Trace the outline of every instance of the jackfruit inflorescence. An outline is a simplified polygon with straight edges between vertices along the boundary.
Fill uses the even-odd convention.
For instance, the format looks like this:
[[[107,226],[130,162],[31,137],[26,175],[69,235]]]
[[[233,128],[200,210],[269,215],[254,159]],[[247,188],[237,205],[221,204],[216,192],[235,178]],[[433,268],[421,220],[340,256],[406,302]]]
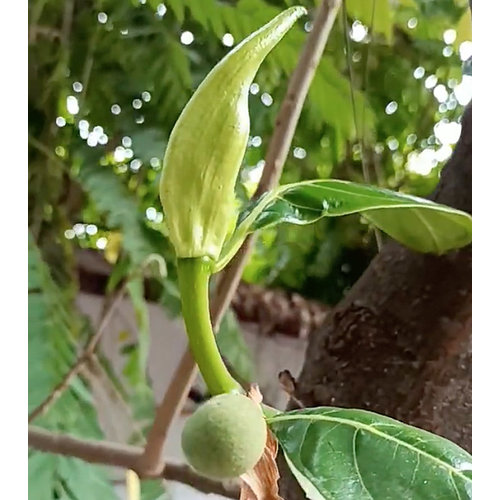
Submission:
[[[182,447],[187,460],[193,469],[201,475],[216,479],[227,479],[237,477],[253,468],[263,454],[267,437],[267,428],[262,411],[256,403],[244,395],[231,393],[215,396],[195,411],[185,424],[182,435]]]

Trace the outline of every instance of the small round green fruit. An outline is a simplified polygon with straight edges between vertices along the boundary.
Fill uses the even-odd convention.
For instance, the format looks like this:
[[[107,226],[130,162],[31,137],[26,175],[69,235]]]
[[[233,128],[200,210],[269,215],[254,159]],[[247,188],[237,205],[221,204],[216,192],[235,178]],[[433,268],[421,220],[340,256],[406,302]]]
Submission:
[[[214,397],[197,409],[187,421],[182,432],[182,446],[186,459],[193,469],[201,475],[215,479],[227,479],[237,477],[253,468],[264,452],[267,436],[267,426],[260,407],[246,396],[239,394],[222,394]]]

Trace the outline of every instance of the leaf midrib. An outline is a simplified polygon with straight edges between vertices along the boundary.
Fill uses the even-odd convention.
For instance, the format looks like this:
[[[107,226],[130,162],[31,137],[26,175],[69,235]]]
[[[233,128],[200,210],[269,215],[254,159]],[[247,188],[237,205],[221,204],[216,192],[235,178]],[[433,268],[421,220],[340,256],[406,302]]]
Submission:
[[[435,248],[438,252],[442,250],[441,246],[440,246],[437,234],[435,233],[433,228],[424,217],[420,214],[418,210],[414,212],[418,220],[420,220],[420,221],[422,225],[427,231],[434,244]]]
[[[319,415],[307,415],[307,417],[300,415],[282,415],[267,419],[267,423],[273,423],[291,420],[309,420],[326,421],[342,423],[356,428],[364,430],[405,447],[410,450],[427,457],[428,458],[447,470],[451,473],[456,475],[468,482],[472,482],[472,480],[449,464],[418,448],[404,441],[399,440],[390,435],[380,431],[371,425],[365,424],[351,420],[338,417],[334,417]]]
[[[353,209],[343,212],[344,215],[366,211],[384,209],[398,208],[419,209],[417,210],[425,209],[462,217],[464,214],[454,208],[439,204],[427,199],[417,200],[406,198],[404,194],[396,192],[381,193],[368,191],[363,193],[341,188],[337,186],[327,186],[319,185],[317,181],[304,181],[299,183],[284,185],[279,187],[276,191],[275,200],[280,199],[292,206],[305,209],[321,211],[321,210],[309,207],[285,198],[289,192],[293,192],[293,188],[299,188],[307,186],[334,192],[349,196],[368,199],[381,204],[362,209]],[[272,198],[267,206],[271,206],[274,200]],[[389,203],[381,198],[387,198],[391,201]],[[266,211],[266,207],[261,211]]]
[[[385,190],[381,191],[369,190],[371,186],[367,185],[365,192],[358,191],[354,190],[344,189],[336,185],[322,185],[321,182],[329,182],[327,181],[320,181],[313,180],[309,181],[304,181],[292,184],[287,184],[280,186],[277,190],[278,197],[286,196],[289,192],[293,192],[293,188],[311,187],[335,192],[351,196],[373,199],[379,199],[384,196],[392,200],[397,199],[399,203],[409,207],[428,207],[432,209],[443,209],[449,213],[455,213],[460,212],[455,209],[423,198],[417,200],[412,199],[410,195],[406,195],[402,193]],[[355,184],[348,181],[337,181],[330,181],[330,182],[341,183],[346,185]]]
[[[435,212],[445,213],[454,216],[463,217],[463,214],[450,210],[443,206],[439,205],[434,205],[420,204],[413,202],[403,202],[391,200],[391,203],[379,204],[363,208],[340,209],[338,214],[317,208],[313,208],[309,206],[284,198],[282,194],[274,198],[284,201],[289,205],[300,209],[316,211],[321,214],[321,217],[330,216],[337,216],[350,215],[356,213],[368,212],[374,210],[406,209],[411,210],[429,210]],[[362,195],[355,195],[357,196],[371,199],[375,199],[377,198],[373,197]],[[376,203],[385,203],[378,199]],[[272,207],[273,199],[268,206]],[[263,211],[267,210],[267,206]]]

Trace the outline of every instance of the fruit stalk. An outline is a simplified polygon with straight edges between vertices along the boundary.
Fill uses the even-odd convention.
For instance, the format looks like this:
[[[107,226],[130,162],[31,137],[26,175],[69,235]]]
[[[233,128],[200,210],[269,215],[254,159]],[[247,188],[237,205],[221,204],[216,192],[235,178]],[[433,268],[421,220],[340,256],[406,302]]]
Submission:
[[[182,312],[192,354],[198,366],[211,395],[217,395],[241,389],[239,385],[230,374],[225,366],[218,349],[210,320],[209,303],[209,281],[212,267],[209,258],[188,258],[186,259],[178,259],[178,277],[182,308]]]

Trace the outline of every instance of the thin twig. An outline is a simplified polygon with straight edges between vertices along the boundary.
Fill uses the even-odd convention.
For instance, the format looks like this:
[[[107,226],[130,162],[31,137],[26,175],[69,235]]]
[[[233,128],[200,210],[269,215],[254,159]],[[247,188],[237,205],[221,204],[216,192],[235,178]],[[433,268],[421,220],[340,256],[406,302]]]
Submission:
[[[54,165],[64,171],[66,167],[65,163],[55,155],[55,153],[45,144],[32,136],[28,133],[28,144],[43,154],[51,163],[44,168],[51,170]],[[43,221],[43,211],[35,209],[33,211],[33,219],[31,225],[31,231],[34,237],[35,241],[37,241],[40,233]],[[33,174],[36,174],[35,180],[36,188],[32,191],[37,194],[36,201],[38,198],[38,194],[42,192],[43,175],[40,174],[39,169],[33,169]],[[34,203],[38,205],[38,200]]]
[[[36,40],[37,35],[41,35],[51,40],[60,39],[61,37],[61,33],[58,29],[48,26],[35,25],[29,27],[29,38],[30,42]]]
[[[359,143],[361,158],[361,162],[363,178],[365,183],[370,184],[371,178],[366,156],[365,145],[365,123],[366,101],[366,95],[362,111],[362,116],[361,133],[359,126],[355,100],[354,83],[354,76],[352,64],[352,50],[349,38],[347,12],[346,5],[344,2],[343,13],[343,20],[345,44],[346,62],[348,69],[350,84],[350,94],[355,131],[356,137]],[[373,227],[378,250],[383,246],[382,237],[378,228]],[[376,0],[373,0],[371,16],[371,33],[373,30],[373,26]],[[367,49],[366,56],[366,64],[364,73],[365,87],[366,85],[368,58],[369,53]]]
[[[256,195],[257,196],[270,189],[278,183],[292,140],[302,108],[317,67],[319,63],[341,3],[341,0],[323,0],[315,16],[312,29],[306,41],[298,63],[290,79],[287,91],[276,120],[273,134],[266,154],[264,171]]]
[[[365,95],[363,102],[361,125],[362,129],[361,148],[361,157],[366,159],[366,104],[368,98],[367,94],[369,79],[368,80],[370,51],[373,40],[373,31],[376,8],[377,0],[373,0],[369,32],[372,39],[366,44],[365,61],[363,90]],[[379,229],[374,226],[374,232],[378,251],[380,251],[383,245],[382,235]],[[374,158],[374,170],[377,183],[380,187],[380,177],[377,168],[376,160]]]
[[[94,31],[89,42],[87,52],[83,66],[82,75],[82,81],[81,81],[83,89],[80,98],[82,108],[86,98],[91,74],[94,62],[94,56],[98,38],[99,31]]]
[[[303,105],[322,55],[342,0],[323,0],[315,16],[313,27],[306,41],[297,65],[290,79],[286,94],[277,117],[274,130],[265,159],[265,166],[254,198],[257,198],[277,185],[287,157]],[[218,282],[214,300],[214,310],[225,309],[229,306],[231,298],[237,287],[246,262],[250,254],[254,241],[254,235],[249,235],[231,262],[227,267]]]
[[[29,28],[29,43],[31,44],[36,42],[36,38],[37,30],[33,28],[35,28],[42,14],[44,8],[48,0],[38,0],[33,6],[30,10],[31,16]]]
[[[365,94],[365,98],[363,101],[362,115],[361,122],[361,130],[362,138],[361,142],[362,152],[363,154],[365,150],[366,130],[366,113],[367,105],[366,107],[367,98],[366,93],[367,95],[369,80],[369,66],[370,52],[371,46],[373,42],[373,31],[377,0],[373,0],[369,31],[371,39],[369,41],[366,45],[363,78],[363,90]]]
[[[56,156],[54,152],[50,150],[50,148],[40,141],[32,136],[28,134],[28,143],[32,145],[36,149],[42,153],[48,158],[58,164],[58,166],[64,169],[66,168],[66,164]]]
[[[137,466],[137,459],[140,454],[140,448],[132,446],[102,441],[87,439],[81,439],[68,435],[51,432],[36,426],[28,425],[28,447],[41,451],[79,458],[87,462],[105,464],[125,468],[130,468],[135,470]]]
[[[71,32],[71,28],[73,20],[74,0],[66,0],[64,6],[63,17],[61,29],[61,44],[67,49],[69,46],[69,41]]]
[[[323,0],[316,14],[312,31],[308,36],[297,65],[290,79],[287,92],[277,117],[274,132],[270,142],[265,161],[265,167],[255,196],[258,196],[276,185],[280,177],[306,96],[325,47],[338,10],[340,6],[341,0]],[[188,349],[184,354],[164,397],[157,410],[154,422],[143,455],[141,465],[152,470],[157,470],[161,462],[164,443],[173,419],[179,414],[183,407],[196,373],[196,365]],[[254,238],[250,235],[219,278],[212,302],[212,322],[216,333],[223,316],[239,283],[243,269],[252,247]]]
[[[362,150],[362,139],[359,128],[357,112],[356,107],[354,87],[354,74],[352,64],[352,53],[349,37],[347,13],[346,5],[344,2],[343,13],[343,25],[345,44],[346,63],[350,82],[350,95],[356,139],[361,143],[359,145]],[[361,161],[363,177],[366,183],[370,183],[370,175],[362,151],[361,152]]]
[[[156,472],[161,468],[163,451],[164,446],[169,428],[173,420],[180,413],[196,375],[196,365],[189,349],[187,349],[184,353],[179,364],[159,406],[157,407],[154,420],[150,431],[147,437],[147,440],[141,460],[141,469],[149,471]]]
[[[126,281],[121,287],[107,308],[103,312],[102,318],[95,332],[89,340],[84,350],[59,384],[53,390],[42,403],[31,412],[28,418],[29,423],[39,416],[44,414],[48,409],[62,394],[68,387],[73,377],[79,374],[85,364],[94,351],[117,307],[124,295],[126,290]]]
[[[149,479],[158,478],[185,483],[204,493],[214,493],[231,498],[238,498],[240,488],[236,486],[200,477],[188,467],[184,465],[168,463],[164,464],[157,474],[153,475],[146,474],[139,468],[139,460],[142,454],[142,449],[138,447],[103,441],[80,439],[67,435],[50,432],[35,426],[29,426],[28,435],[28,446],[39,451],[80,458],[87,462],[124,468],[134,470],[140,477]]]

